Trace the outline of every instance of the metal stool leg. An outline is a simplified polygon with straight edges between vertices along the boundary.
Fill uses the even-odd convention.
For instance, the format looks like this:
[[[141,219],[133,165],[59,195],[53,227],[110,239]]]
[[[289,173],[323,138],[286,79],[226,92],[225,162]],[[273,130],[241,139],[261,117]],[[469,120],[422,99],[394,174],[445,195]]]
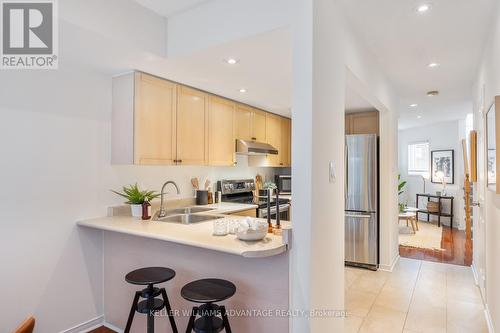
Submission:
[[[129,315],[124,333],[129,333],[135,313],[137,309],[137,304],[141,293],[137,291],[135,294],[134,298]]]
[[[194,325],[194,323],[198,309],[197,307],[193,307],[191,315],[189,319],[188,325],[186,331],[186,333],[192,333]]]
[[[165,305],[167,311],[167,315],[170,322],[173,333],[178,333],[178,330],[175,321],[170,304],[168,298],[165,288],[161,288],[161,291],[162,295]]]
[[[226,310],[225,306],[220,306],[221,310],[222,317],[224,326],[226,333],[232,333],[228,319]]]

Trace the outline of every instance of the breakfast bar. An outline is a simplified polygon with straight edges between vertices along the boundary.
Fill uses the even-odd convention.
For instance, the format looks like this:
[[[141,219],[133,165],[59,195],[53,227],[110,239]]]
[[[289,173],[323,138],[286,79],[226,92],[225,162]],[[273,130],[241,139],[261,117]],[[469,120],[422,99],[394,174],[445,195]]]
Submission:
[[[267,234],[261,241],[241,241],[233,234],[222,236],[213,236],[213,221],[218,219],[245,220],[242,216],[220,214],[230,214],[249,207],[242,205],[219,204],[211,206],[215,220],[188,224],[135,219],[130,216],[114,216],[91,219],[77,222],[81,228],[101,230],[103,242],[104,264],[104,313],[106,322],[121,330],[125,327],[132,297],[135,291],[134,287],[127,283],[124,278],[127,273],[141,267],[168,267],[176,271],[176,276],[164,286],[167,290],[178,327],[186,327],[192,305],[180,296],[180,291],[183,285],[194,280],[208,278],[217,278],[230,281],[236,285],[236,294],[224,302],[234,332],[267,331],[288,332],[289,318],[280,315],[289,308],[289,260],[287,239],[291,238],[291,225],[286,221],[283,225],[283,235]],[[158,331],[170,331],[168,317],[161,315],[155,319]],[[136,315],[130,332],[139,331],[145,327],[146,318]]]

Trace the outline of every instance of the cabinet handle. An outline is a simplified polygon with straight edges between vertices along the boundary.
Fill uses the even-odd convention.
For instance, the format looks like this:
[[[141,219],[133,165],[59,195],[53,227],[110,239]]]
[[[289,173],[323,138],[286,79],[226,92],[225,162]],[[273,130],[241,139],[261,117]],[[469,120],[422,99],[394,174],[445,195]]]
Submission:
[[[179,160],[176,162],[181,163],[182,163],[182,160]]]
[[[257,138],[255,137],[250,138],[253,140],[257,140]]]
[[[280,163],[280,165],[283,165],[283,163]]]

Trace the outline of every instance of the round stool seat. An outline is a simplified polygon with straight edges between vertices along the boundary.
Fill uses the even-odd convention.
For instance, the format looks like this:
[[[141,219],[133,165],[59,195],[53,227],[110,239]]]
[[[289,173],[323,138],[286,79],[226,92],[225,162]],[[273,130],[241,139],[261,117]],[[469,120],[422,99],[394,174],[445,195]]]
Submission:
[[[128,273],[125,277],[125,280],[129,283],[137,285],[150,285],[157,284],[168,281],[175,277],[175,271],[171,269],[163,267],[149,267],[145,268],[141,268]]]
[[[184,299],[197,303],[213,303],[222,301],[229,298],[235,294],[236,290],[236,286],[232,283],[228,281],[220,279],[203,279],[195,281],[186,284],[181,290],[181,294]]]

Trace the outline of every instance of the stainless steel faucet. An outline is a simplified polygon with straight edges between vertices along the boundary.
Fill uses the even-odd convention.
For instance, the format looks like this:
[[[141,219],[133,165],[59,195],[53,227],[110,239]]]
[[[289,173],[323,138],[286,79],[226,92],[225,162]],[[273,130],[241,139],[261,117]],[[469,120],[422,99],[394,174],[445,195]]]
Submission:
[[[158,217],[161,218],[166,216],[166,207],[164,204],[164,193],[165,187],[169,184],[170,184],[174,185],[177,191],[177,194],[180,194],[180,191],[178,185],[173,181],[168,181],[164,183],[161,189],[161,194],[160,201],[161,199],[160,209]]]

